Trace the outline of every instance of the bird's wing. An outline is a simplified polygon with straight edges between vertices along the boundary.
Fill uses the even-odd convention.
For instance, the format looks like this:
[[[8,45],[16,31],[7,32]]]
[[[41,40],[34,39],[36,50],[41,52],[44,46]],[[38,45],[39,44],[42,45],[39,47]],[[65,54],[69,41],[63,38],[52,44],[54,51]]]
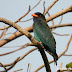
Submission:
[[[56,46],[56,43],[54,38],[51,32],[49,27],[47,26],[46,22],[45,22],[40,21],[36,23],[34,28],[35,32],[36,33],[38,38],[46,45],[50,48],[50,49],[55,50]]]

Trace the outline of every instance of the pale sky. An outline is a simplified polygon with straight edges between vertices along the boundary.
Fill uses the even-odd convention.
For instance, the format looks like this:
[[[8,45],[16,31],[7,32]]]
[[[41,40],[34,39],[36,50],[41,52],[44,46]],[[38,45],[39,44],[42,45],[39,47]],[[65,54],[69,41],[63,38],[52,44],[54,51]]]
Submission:
[[[0,17],[2,17],[14,22],[15,21],[20,17],[25,14],[28,10],[29,4],[31,7],[31,8],[39,1],[37,0],[0,0]],[[9,71],[7,72],[13,72],[13,71],[18,69],[22,69],[24,70],[18,72],[27,72],[28,64],[29,62],[31,65],[31,71],[29,72],[32,72],[37,68],[43,64],[43,61],[41,56],[38,50],[36,50],[34,51],[27,56],[22,60],[16,64],[14,68],[13,68]],[[54,32],[61,34],[69,34],[69,36],[60,36],[53,34],[56,40],[56,48],[57,54],[59,54],[64,51],[65,48],[72,32],[72,27],[61,27],[63,28],[58,28],[53,31]],[[26,48],[21,50],[17,52],[13,53],[12,54],[0,57],[0,62],[4,63],[2,64],[7,64],[13,62],[17,57],[21,56],[31,49],[35,47],[28,47]],[[72,0],[59,0],[49,11],[50,15],[52,15],[72,5]],[[50,64],[52,72],[56,72],[56,71],[59,67],[59,65],[62,61],[63,65],[64,68],[66,64],[72,61],[72,57],[69,57],[63,56],[56,62],[58,63],[57,67],[54,63],[54,62],[51,64]],[[22,36],[18,38],[3,46],[6,46],[4,47],[9,46],[17,46],[22,45],[26,43],[30,43],[30,41],[24,36]],[[43,4],[44,0],[42,0],[38,6],[33,10],[24,18],[21,20],[25,20],[24,21],[30,18],[32,18],[31,14],[33,14],[35,12],[39,12],[43,13]],[[62,24],[68,23],[72,23],[72,13],[68,13],[64,15],[63,14],[63,19],[61,23]],[[19,25],[23,28],[31,26],[33,24],[33,20],[31,20],[27,22],[22,22],[16,23]],[[14,50],[18,49],[19,47],[15,48],[5,48],[7,49],[3,48],[3,50],[1,47],[0,51],[0,54]],[[55,0],[45,0],[45,6],[46,8]],[[72,42],[71,42],[68,50],[66,54],[72,54]],[[59,18],[54,19],[54,24],[57,25],[60,21],[61,17],[57,17]],[[11,32],[15,32],[16,30],[13,28],[9,28],[11,29],[8,29],[7,33]],[[51,57],[48,53],[46,53],[49,60],[50,62],[53,58],[52,55]],[[0,27],[1,29],[4,25],[6,26],[8,26],[2,23],[0,23]],[[45,68],[43,68],[39,71],[37,72],[45,72]],[[51,25],[52,22],[48,22],[48,25],[52,26]],[[7,36],[7,34],[5,38],[8,37],[9,35]],[[1,33],[3,31],[0,31],[0,35]],[[32,32],[31,34],[34,36]],[[48,17],[47,15],[46,18]],[[0,70],[2,69],[1,67]]]

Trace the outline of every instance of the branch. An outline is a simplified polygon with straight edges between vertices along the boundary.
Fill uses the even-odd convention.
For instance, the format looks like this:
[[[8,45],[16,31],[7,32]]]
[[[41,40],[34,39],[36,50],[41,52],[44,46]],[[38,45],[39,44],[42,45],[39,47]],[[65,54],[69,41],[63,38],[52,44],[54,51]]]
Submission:
[[[59,0],[54,0],[54,2],[45,10],[44,15],[46,15],[46,14],[49,10],[49,9],[53,8],[51,7],[55,5],[54,4]]]
[[[62,56],[72,56],[72,54],[65,54]]]
[[[41,0],[39,0],[39,2],[30,10],[32,10],[39,4]]]
[[[23,35],[23,34],[18,31],[17,32],[13,34],[5,39],[0,41],[0,47],[4,45],[13,40]],[[72,23],[68,24],[62,24],[58,25],[50,26],[51,30],[53,28],[64,27],[68,26],[72,26]],[[33,28],[32,26],[28,27],[23,29],[30,32],[32,32]]]
[[[30,50],[23,55],[18,59],[18,62],[25,58],[27,55],[34,51],[38,49],[37,47],[35,48],[34,48]],[[14,64],[14,61],[11,63],[3,65],[6,67],[10,66]],[[3,66],[1,65],[0,65],[1,67]]]
[[[51,26],[50,25],[51,30],[53,28],[65,27],[68,26],[72,26],[72,23],[68,23],[70,24],[62,24]]]
[[[70,41],[71,43],[72,36],[72,35],[71,35],[66,47],[64,51],[58,55],[58,59],[67,52],[67,51],[69,47]],[[35,70],[33,71],[36,72],[43,68],[44,66],[44,64],[42,65],[38,68]],[[48,63],[50,63],[54,62],[54,60],[52,60]]]
[[[5,66],[0,62],[0,64],[5,70],[5,72],[7,72],[7,70]]]
[[[25,48],[28,46],[34,46],[34,44],[30,43],[28,43],[26,44],[22,46],[20,46],[22,47],[18,49],[13,51],[1,54],[0,55],[1,56],[7,55],[15,52]]]
[[[68,12],[72,12],[72,6],[71,6],[67,8],[53,15],[52,15],[48,18],[45,20],[48,22],[51,20],[56,18]]]
[[[40,52],[44,62],[45,66],[47,72],[51,72],[48,60],[45,53],[40,44],[29,32],[25,30],[15,23],[12,22],[4,18],[0,18],[0,22],[2,22],[13,27],[19,31],[27,37],[31,42],[37,46]]]
[[[12,72],[15,72],[20,71],[24,69],[19,69],[14,71]]]
[[[69,34],[59,34],[55,32],[51,32],[54,34],[60,36],[69,36]]]

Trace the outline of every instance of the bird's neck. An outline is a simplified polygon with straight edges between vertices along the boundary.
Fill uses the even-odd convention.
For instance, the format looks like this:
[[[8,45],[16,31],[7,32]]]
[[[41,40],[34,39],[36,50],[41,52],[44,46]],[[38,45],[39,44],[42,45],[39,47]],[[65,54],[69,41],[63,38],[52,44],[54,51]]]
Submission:
[[[34,18],[33,20],[34,22],[39,21],[39,18]]]

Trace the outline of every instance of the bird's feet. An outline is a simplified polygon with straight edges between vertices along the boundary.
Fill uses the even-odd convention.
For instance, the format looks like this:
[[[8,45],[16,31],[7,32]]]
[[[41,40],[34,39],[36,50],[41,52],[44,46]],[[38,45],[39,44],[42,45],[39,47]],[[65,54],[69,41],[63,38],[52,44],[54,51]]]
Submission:
[[[39,42],[43,49],[45,47],[42,45],[42,41]]]

